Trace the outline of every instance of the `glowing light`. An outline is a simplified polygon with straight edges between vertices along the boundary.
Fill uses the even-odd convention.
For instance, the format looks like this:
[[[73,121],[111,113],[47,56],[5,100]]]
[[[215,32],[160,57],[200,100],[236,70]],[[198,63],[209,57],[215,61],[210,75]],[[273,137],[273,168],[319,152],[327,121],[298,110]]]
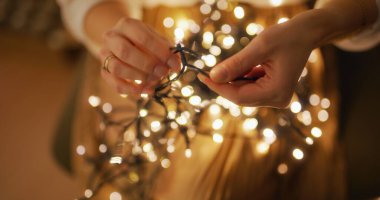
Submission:
[[[145,137],[150,137],[151,133],[149,130],[145,130],[144,129],[143,134]]]
[[[329,108],[331,104],[329,99],[325,98],[324,97],[321,101],[321,107],[325,109]]]
[[[111,156],[110,163],[111,164],[121,164],[122,162],[122,157],[120,156],[113,156],[112,158]]]
[[[216,115],[220,114],[221,110],[220,106],[215,104],[212,104],[209,109],[209,110],[212,115]]]
[[[186,125],[188,122],[187,118],[184,116],[182,115],[176,118],[176,122],[181,125]]]
[[[191,96],[189,99],[190,104],[195,106],[199,106],[200,105],[202,101],[200,97],[198,96]]]
[[[90,96],[88,100],[89,104],[93,107],[96,107],[100,105],[101,101],[99,97],[95,96]]]
[[[298,160],[302,160],[304,156],[304,154],[302,150],[297,148],[295,148],[292,153],[293,157]]]
[[[237,6],[236,8],[235,6],[234,13],[234,14],[237,19],[241,19],[244,18],[245,14],[245,12],[243,8],[239,6]]]
[[[133,155],[137,155],[142,153],[142,149],[138,144],[137,142],[133,147],[132,150]]]
[[[87,198],[91,198],[93,194],[92,190],[88,189],[86,189],[84,193],[84,196]]]
[[[168,118],[171,119],[175,119],[176,117],[176,111],[169,111],[168,114]]]
[[[105,103],[104,105],[103,103],[102,109],[104,113],[110,113],[112,110],[113,109],[111,104],[109,103]]]
[[[155,151],[151,151],[147,153],[147,157],[150,162],[155,162],[157,159],[157,155],[153,152]]]
[[[221,29],[224,34],[230,34],[232,30],[231,26],[227,24],[225,24],[221,26]]]
[[[174,26],[174,22],[173,18],[169,17],[167,17],[163,20],[163,24],[166,28],[170,28]]]
[[[167,146],[167,150],[169,153],[173,153],[175,150],[175,146],[171,145],[169,145]]]
[[[273,130],[269,128],[267,128],[263,130],[264,141],[269,144],[273,144],[276,140],[276,136]]]
[[[213,45],[214,46],[211,46],[209,50],[211,54],[213,54],[215,56],[219,56],[221,53],[221,48],[217,46]]]
[[[176,41],[182,41],[185,35],[185,34],[184,30],[180,28],[176,28],[174,31],[174,33]]]
[[[202,58],[207,66],[210,67],[212,67],[216,65],[216,57],[214,55],[210,54],[203,56],[202,57]]]
[[[221,119],[218,119],[214,120],[212,124],[212,128],[215,130],[217,130],[221,129],[223,125],[223,121]]]
[[[316,138],[318,138],[322,136],[322,132],[320,128],[317,127],[313,127],[311,130],[311,134]]]
[[[125,98],[129,97],[128,96],[127,94],[120,94],[120,97]]]
[[[320,97],[316,94],[312,94],[309,99],[310,104],[314,106],[317,106],[320,102]]]
[[[158,132],[161,128],[161,123],[158,121],[155,121],[151,122],[151,130],[154,132]]]
[[[305,139],[305,142],[309,145],[313,145],[314,141],[312,138],[308,137]]]
[[[242,113],[247,116],[250,116],[254,114],[257,110],[257,108],[255,107],[243,107],[242,109]]]
[[[270,4],[276,7],[282,5],[283,4],[283,0],[270,0]]]
[[[203,42],[208,43],[206,44],[211,44],[213,42],[214,38],[213,34],[210,32],[204,32],[203,37]]]
[[[258,124],[258,122],[256,118],[248,118],[244,120],[243,125],[243,129],[247,131],[250,131],[256,129],[256,128]]]
[[[189,21],[185,19],[179,19],[177,22],[177,27],[183,29],[181,30],[185,30],[188,29],[190,25],[189,26]]]
[[[223,136],[222,135],[218,133],[214,133],[213,136],[213,141],[216,143],[222,143],[223,141]]]
[[[301,75],[301,77],[306,77],[308,73],[308,71],[306,67],[305,67],[302,72]]]
[[[283,17],[279,19],[277,23],[280,24],[285,22],[289,20],[289,18],[285,17]]]
[[[147,93],[141,93],[140,97],[141,95],[141,98],[147,99],[149,96]]]
[[[219,0],[218,2],[217,0],[217,5],[218,9],[222,10],[226,10],[228,8],[228,4],[227,0]]]
[[[302,107],[301,104],[297,101],[293,101],[295,102],[291,103],[290,110],[294,113],[299,113],[301,111]]]
[[[329,116],[328,112],[326,110],[322,110],[318,112],[318,119],[322,122],[324,122],[328,120]]]
[[[266,154],[268,151],[270,147],[270,145],[264,142],[259,142],[256,146],[256,151],[261,154]]]
[[[134,80],[134,81],[137,85],[141,85],[142,84],[142,80]]]
[[[76,149],[77,154],[80,155],[84,155],[86,151],[85,147],[82,145],[78,145]]]
[[[199,32],[200,30],[200,26],[193,21],[190,21],[190,31],[195,34]]]
[[[192,156],[192,150],[188,148],[185,150],[185,155],[188,159],[189,158]]]
[[[144,117],[148,115],[148,111],[145,109],[141,109],[139,112],[140,117]]]
[[[172,73],[169,78],[171,80],[172,80],[178,76],[178,74],[176,73]],[[177,83],[176,81],[175,83]]]
[[[307,126],[310,125],[311,125],[312,121],[311,113],[308,111],[303,111],[302,114],[302,123]]]
[[[169,159],[165,158],[166,159],[162,159],[161,162],[161,166],[164,168],[169,168],[171,163]]]
[[[100,144],[99,147],[99,152],[103,153],[107,152],[107,146],[104,144]]]
[[[277,169],[278,173],[284,175],[282,174],[286,174],[288,170],[288,166],[284,163],[281,163],[278,167]]]
[[[205,15],[210,13],[212,10],[211,6],[207,4],[202,4],[200,7],[200,12]]]
[[[247,34],[251,35],[252,36],[258,34],[262,32],[264,28],[260,25],[255,23],[251,23],[247,25],[246,30]]]
[[[120,193],[116,192],[112,192],[110,195],[110,200],[122,200],[122,197]]]
[[[152,151],[153,149],[153,145],[150,143],[146,143],[143,147],[143,151],[147,153],[148,152]]]
[[[312,51],[309,57],[308,61],[311,63],[316,63],[318,60],[318,55],[316,50],[315,50],[313,51]]]
[[[229,111],[231,115],[231,116],[235,117],[239,117],[241,115],[241,111],[239,107],[235,106],[237,107],[233,106],[235,107],[230,107]]]
[[[191,96],[194,92],[193,87],[191,86],[186,86],[182,88],[181,91],[182,95],[186,97],[187,97]]]
[[[217,10],[215,10],[210,17],[213,21],[216,21],[220,19],[221,17],[221,13]]]
[[[135,140],[135,136],[134,132],[130,131],[131,130],[127,130],[126,132],[125,130],[124,137],[124,141],[129,142],[131,142]]]
[[[203,69],[205,65],[203,61],[199,59],[200,60],[196,60],[194,63],[194,67],[195,66],[198,68]]]
[[[204,0],[204,2],[210,5],[214,4],[215,2],[215,0]]]
[[[234,44],[235,43],[235,39],[231,36],[228,36],[224,38],[223,41],[223,47],[227,49],[231,48]]]

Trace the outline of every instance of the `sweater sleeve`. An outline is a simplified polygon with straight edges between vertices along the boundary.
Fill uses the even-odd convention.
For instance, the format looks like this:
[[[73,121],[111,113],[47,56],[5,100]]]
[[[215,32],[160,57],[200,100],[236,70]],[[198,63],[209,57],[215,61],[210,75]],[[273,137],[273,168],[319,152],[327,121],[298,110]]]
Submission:
[[[378,11],[378,16],[377,20],[371,27],[367,28],[356,34],[348,37],[342,40],[338,41],[334,43],[335,45],[336,46],[344,50],[356,52],[359,51],[363,51],[368,50],[374,47],[380,43],[380,0],[376,0]],[[316,6],[317,8],[318,6],[318,2]]]
[[[61,10],[62,19],[66,27],[76,40],[80,42],[87,47],[88,50],[95,54],[97,53],[100,47],[89,39],[85,34],[84,25],[84,21],[86,16],[90,9],[100,3],[107,1],[108,0],[57,0]],[[136,18],[140,18],[141,14],[141,6],[139,1],[131,0],[121,0],[125,5],[130,12],[131,17]]]

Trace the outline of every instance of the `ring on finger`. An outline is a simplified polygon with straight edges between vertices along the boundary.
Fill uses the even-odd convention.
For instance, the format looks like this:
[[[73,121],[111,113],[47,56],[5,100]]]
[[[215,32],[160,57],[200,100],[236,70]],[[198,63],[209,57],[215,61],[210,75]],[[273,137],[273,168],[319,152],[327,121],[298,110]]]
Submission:
[[[114,58],[115,58],[115,56],[111,54],[112,55],[107,56],[104,61],[102,69],[109,73],[111,73],[108,65],[109,65],[110,60]]]

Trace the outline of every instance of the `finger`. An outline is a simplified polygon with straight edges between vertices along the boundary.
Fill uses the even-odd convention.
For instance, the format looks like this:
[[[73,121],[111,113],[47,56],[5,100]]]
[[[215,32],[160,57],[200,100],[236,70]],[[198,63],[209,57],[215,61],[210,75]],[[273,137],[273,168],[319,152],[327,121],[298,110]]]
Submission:
[[[117,25],[119,31],[136,45],[148,51],[152,54],[158,59],[172,68],[179,68],[180,64],[178,56],[171,53],[170,48],[171,47],[169,42],[161,37],[155,32],[149,30],[148,26],[142,23],[141,21],[129,18],[126,18],[119,21]],[[133,27],[133,31],[131,31],[131,27]]]
[[[220,64],[214,67],[210,74],[212,80],[218,83],[224,83],[229,82],[239,77],[241,77],[248,73],[252,68],[258,65],[263,62],[265,58],[263,51],[259,49],[259,45],[253,40],[251,43],[238,53],[227,59]]]
[[[144,52],[137,48],[130,42],[117,33],[111,31],[106,34],[105,40],[106,44],[112,53],[122,61],[131,66],[148,74],[151,74],[155,67],[160,61]],[[160,77],[166,74],[159,74]],[[162,72],[163,70],[158,71]]]
[[[267,106],[271,103],[267,100],[271,93],[265,92],[269,90],[267,90],[260,81],[247,83],[243,84],[232,84],[228,83],[220,84],[214,82],[210,79],[204,76],[198,75],[199,79],[211,89],[220,95],[228,99],[238,105],[243,106]]]
[[[129,82],[118,78],[103,70],[102,70],[101,74],[104,80],[120,94],[127,94],[137,98],[139,98],[142,91],[142,87],[139,85],[132,83],[134,82]]]
[[[129,81],[133,81],[138,84],[141,84],[146,83],[147,77],[148,75],[135,68],[132,67],[120,61],[118,58],[114,57],[115,58],[110,59],[107,66],[110,72],[110,74],[120,79],[129,80]],[[106,59],[106,56],[105,58],[102,59]]]

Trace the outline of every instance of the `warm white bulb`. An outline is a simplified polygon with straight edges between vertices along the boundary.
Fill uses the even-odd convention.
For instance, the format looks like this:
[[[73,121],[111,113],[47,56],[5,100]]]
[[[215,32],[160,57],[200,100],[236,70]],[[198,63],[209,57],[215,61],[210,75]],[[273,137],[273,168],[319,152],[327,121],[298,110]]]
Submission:
[[[311,130],[311,134],[316,138],[318,138],[322,136],[322,130],[321,129],[317,127],[313,127]]]
[[[237,6],[236,8],[235,6],[234,13],[234,14],[237,19],[241,19],[244,18],[245,14],[245,12],[243,8],[239,6]]]
[[[302,105],[297,101],[295,101],[291,103],[290,110],[294,113],[299,113],[302,109]]]
[[[243,129],[247,131],[250,131],[256,129],[256,128],[258,124],[258,122],[256,118],[248,118],[244,120],[243,125]]]
[[[292,153],[293,157],[298,160],[299,160],[303,159],[304,155],[303,151],[297,148],[295,148]]]
[[[222,143],[223,141],[223,136],[222,135],[218,133],[214,133],[213,136],[213,141],[216,143]]]
[[[218,130],[222,128],[223,124],[223,120],[219,119],[218,119],[214,120],[214,122],[212,123],[212,127],[214,130]]]
[[[188,148],[188,149],[185,150],[185,155],[188,159],[189,158],[192,156],[192,150]]]

